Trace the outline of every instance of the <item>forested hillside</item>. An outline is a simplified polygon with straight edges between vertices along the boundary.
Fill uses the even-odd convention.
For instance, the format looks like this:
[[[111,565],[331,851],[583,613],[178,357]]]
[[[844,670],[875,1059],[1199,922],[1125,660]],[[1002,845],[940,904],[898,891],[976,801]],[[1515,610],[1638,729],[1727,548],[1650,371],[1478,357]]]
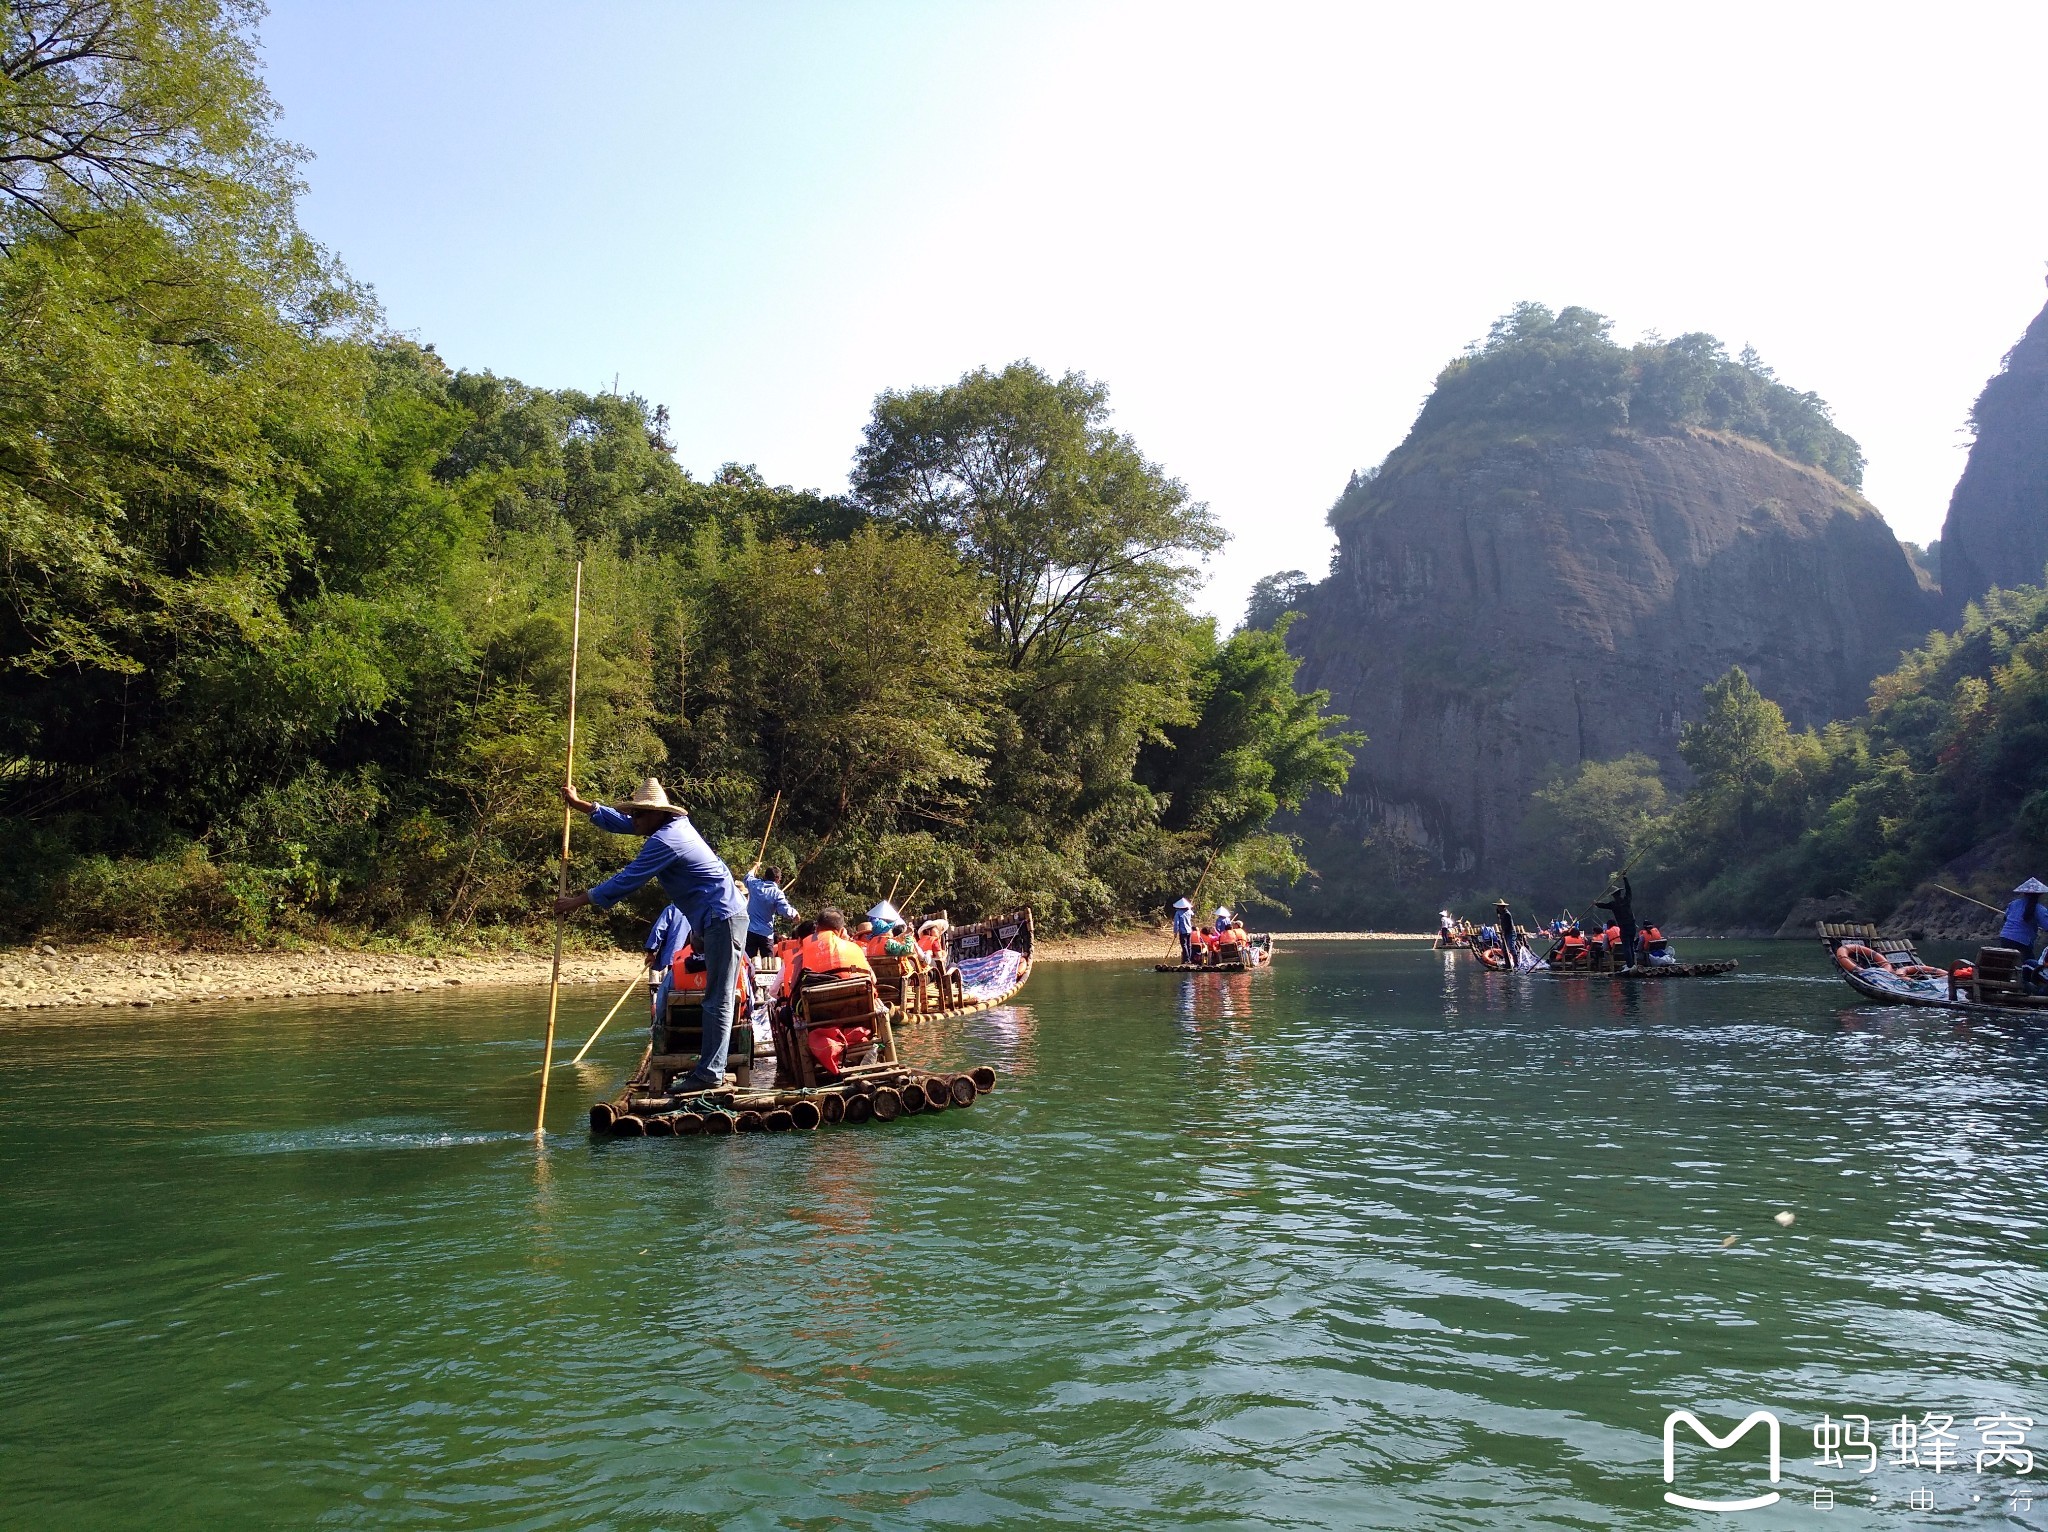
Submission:
[[[1158,910],[1216,860],[1208,888],[1231,896],[1256,873],[1280,887],[1302,864],[1269,818],[1343,782],[1355,742],[1295,680],[1281,634],[1254,628],[1226,637],[1184,604],[1198,560],[1223,542],[1209,511],[1111,425],[1103,387],[1020,364],[881,396],[865,429],[848,421],[852,492],[837,497],[774,486],[738,464],[704,482],[674,463],[665,411],[639,398],[548,389],[445,366],[429,344],[387,333],[374,300],[295,224],[298,155],[278,138],[252,55],[252,5],[173,0],[159,6],[18,4],[0,13],[12,89],[0,103],[0,665],[0,924],[7,932],[370,933],[518,925],[553,889],[575,562],[584,561],[577,775],[585,788],[617,793],[658,774],[737,864],[750,860],[774,794],[783,804],[771,848],[807,902],[923,885],[920,903],[971,912],[1027,901],[1052,925]],[[614,865],[627,847],[582,835],[577,876]]]
[[[1643,853],[1638,882],[1653,885],[1673,918],[1708,927],[1776,927],[1799,899],[1844,897],[1872,919],[1884,917],[1945,864],[1991,841],[2024,866],[2048,855],[2048,590],[1992,590],[1969,608],[1958,631],[1937,635],[1874,684],[1867,716],[1814,729],[1790,729],[1781,710],[1737,668],[1706,689],[1698,717],[1684,727],[1679,747],[1694,778],[1690,791],[1670,802],[1652,763],[1642,757],[1587,763],[1540,792],[1527,829],[1546,857],[1539,876],[1545,900],[1579,897],[1626,857]]]

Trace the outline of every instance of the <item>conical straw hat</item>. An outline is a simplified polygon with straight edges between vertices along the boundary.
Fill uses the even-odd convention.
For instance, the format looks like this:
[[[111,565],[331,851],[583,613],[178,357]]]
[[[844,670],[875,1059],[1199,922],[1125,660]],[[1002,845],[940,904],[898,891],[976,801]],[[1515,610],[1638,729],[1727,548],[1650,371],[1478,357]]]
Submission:
[[[649,776],[631,797],[613,806],[625,813],[644,812],[659,812],[673,817],[682,815],[687,811],[670,800],[659,780]]]

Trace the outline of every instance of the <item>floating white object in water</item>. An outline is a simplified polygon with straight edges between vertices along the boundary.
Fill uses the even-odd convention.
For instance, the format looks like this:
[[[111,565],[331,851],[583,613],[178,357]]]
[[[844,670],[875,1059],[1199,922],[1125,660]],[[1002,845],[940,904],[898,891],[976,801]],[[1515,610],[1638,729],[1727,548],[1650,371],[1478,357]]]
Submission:
[[[1781,1227],[1791,1227],[1795,1221],[1795,1215],[1789,1211],[1781,1211],[1774,1216],[1774,1221]]]
[[[1723,1239],[1721,1243],[1722,1248],[1729,1248],[1738,1243],[1738,1236],[1731,1234]]]

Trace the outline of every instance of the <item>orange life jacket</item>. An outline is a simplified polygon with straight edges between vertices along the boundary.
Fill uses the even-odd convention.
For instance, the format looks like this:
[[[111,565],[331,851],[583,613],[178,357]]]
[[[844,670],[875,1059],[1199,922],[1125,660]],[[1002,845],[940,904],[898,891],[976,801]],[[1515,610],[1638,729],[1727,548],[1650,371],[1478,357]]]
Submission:
[[[1654,942],[1663,940],[1661,931],[1653,925],[1645,928],[1642,934],[1646,942]]]
[[[867,956],[860,947],[837,932],[821,930],[802,943],[798,958],[805,973],[828,976],[856,973],[873,975]]]
[[[869,937],[862,947],[867,957],[871,959],[886,956],[885,947],[889,937],[887,933],[879,933]]]
[[[1568,956],[1575,955],[1584,951],[1586,947],[1586,942],[1582,934],[1576,931],[1569,931],[1563,936],[1561,944],[1563,952]]]
[[[1603,935],[1604,943],[1611,948],[1619,947],[1621,943],[1621,932],[1618,925],[1609,925]]]
[[[937,931],[932,931],[919,938],[916,944],[929,960],[936,962],[942,954],[944,945],[943,934]]]

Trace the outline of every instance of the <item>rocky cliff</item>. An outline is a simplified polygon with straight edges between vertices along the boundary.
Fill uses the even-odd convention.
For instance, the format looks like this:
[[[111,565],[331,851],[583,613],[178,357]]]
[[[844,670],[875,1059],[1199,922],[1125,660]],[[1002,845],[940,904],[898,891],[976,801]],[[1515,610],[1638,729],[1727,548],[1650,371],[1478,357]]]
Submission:
[[[2006,357],[2001,371],[1988,382],[1971,413],[1977,435],[1951,501],[1940,542],[1942,584],[1949,620],[1959,616],[1965,603],[1992,587],[2041,583],[2048,561],[2048,308],[2044,308]]]
[[[1332,513],[1340,547],[1329,578],[1306,597],[1289,643],[1303,659],[1302,684],[1331,689],[1334,706],[1370,735],[1342,802],[1309,826],[1312,856],[1336,883],[1363,857],[1421,887],[1485,893],[1512,874],[1515,842],[1535,788],[1580,762],[1640,751],[1657,758],[1674,788],[1683,781],[1677,734],[1705,684],[1739,664],[1797,727],[1862,712],[1869,682],[1926,633],[1938,614],[1894,536],[1869,502],[1827,473],[1736,435],[1685,427],[1651,433],[1609,428],[1485,440],[1468,432],[1435,442],[1419,427],[1371,481],[1356,484]]]

